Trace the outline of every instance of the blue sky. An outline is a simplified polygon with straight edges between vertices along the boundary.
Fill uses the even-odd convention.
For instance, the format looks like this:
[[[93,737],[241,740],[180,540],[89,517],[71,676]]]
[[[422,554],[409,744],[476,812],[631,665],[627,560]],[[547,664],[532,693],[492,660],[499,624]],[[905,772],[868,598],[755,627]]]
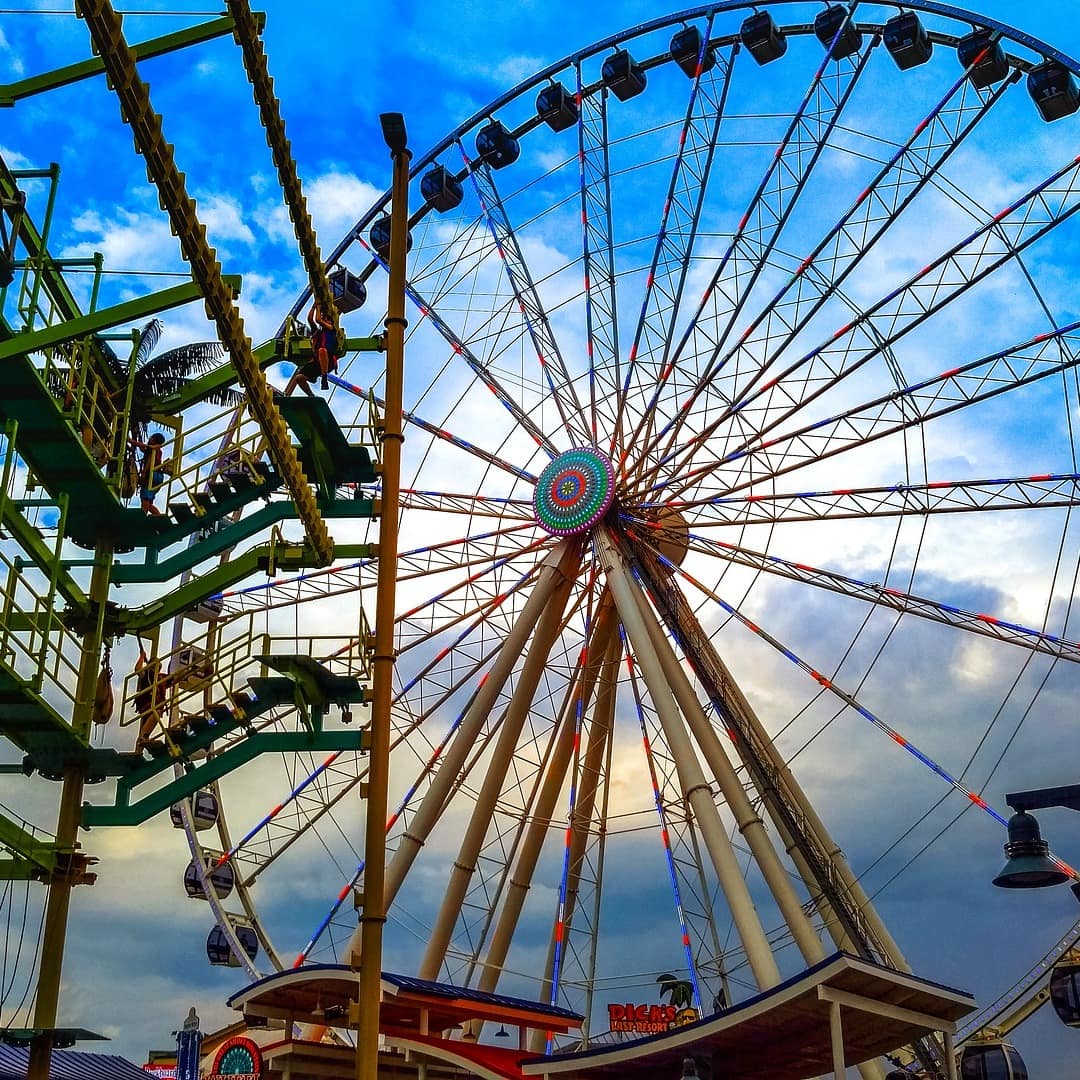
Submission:
[[[581,3],[352,5],[267,3],[269,65],[325,252],[388,186],[389,162],[377,128],[379,111],[402,111],[418,154],[534,72],[597,40],[665,13],[651,4],[624,3],[615,14]],[[986,793],[1004,811],[1003,792],[1075,780],[1074,674],[1006,658],[981,642],[916,620],[894,636],[884,619],[859,632],[865,609],[771,579],[752,593],[746,609],[796,652],[831,661],[887,720],[957,772],[964,766],[985,717],[1001,710],[972,775],[994,760],[1042,679],[1039,703]],[[193,1002],[208,1023],[229,1019],[222,1001],[239,986],[237,974],[208,969],[202,955],[208,913],[182,896],[183,843],[165,822],[134,832],[95,832],[87,846],[102,857],[100,884],[75,896],[61,1018],[113,1034],[117,1050],[137,1059],[148,1046],[161,1046]],[[254,339],[269,337],[303,283],[235,47],[226,40],[145,65],[145,76],[226,271],[244,274],[243,310]],[[1012,896],[988,887],[1000,861],[1001,830],[971,814],[886,889],[890,876],[958,810],[954,797],[867,878],[917,973],[974,991],[982,1002],[1005,990],[1075,920],[1075,901],[1064,889]],[[782,534],[775,551],[870,581],[884,581],[971,611],[1004,612],[1030,622],[1046,611],[1062,626],[1076,546],[1075,528],[1060,523],[1045,531],[1004,515],[990,528],[938,521],[922,540],[911,530]],[[53,250],[71,257],[102,249],[112,271],[176,272],[180,261],[107,88],[101,81],[22,103],[2,115],[0,149],[19,166],[60,161],[62,172]],[[857,867],[867,867],[941,792],[937,779],[905,760],[877,732],[847,716],[796,758],[800,778]],[[1068,468],[1059,429],[1067,409],[1034,394],[1017,409],[988,405],[979,428],[946,423],[925,455],[930,478],[1031,474]],[[1076,152],[1075,117],[1068,128],[1002,127],[952,170],[953,180],[987,206],[1004,204]],[[775,666],[766,648],[723,624],[727,651],[775,731],[797,714],[780,743],[791,754],[839,707],[811,697],[797,673]],[[5,8],[0,21],[0,82],[85,57],[86,31],[73,17],[28,11],[63,6],[46,0]],[[347,845],[337,846],[336,865],[310,850],[260,894],[260,909],[287,951],[296,951],[349,870]],[[434,397],[419,390],[445,358],[419,333],[413,354],[424,363],[411,392],[424,408],[535,473],[542,463],[533,449],[502,442],[503,422],[475,411],[463,377],[450,369]],[[979,324],[990,349],[1020,339],[1040,318],[983,295],[961,310],[965,327],[936,324],[913,342],[905,362],[921,374],[920,360],[939,346],[973,358]],[[630,838],[612,848],[611,862],[627,882],[611,949],[627,951],[647,936],[653,905],[671,920],[662,866],[638,867]],[[410,969],[446,874],[440,864],[422,868],[402,905],[408,912],[389,934],[387,968]],[[980,12],[1010,22],[1074,56],[1080,54],[1080,25],[1066,3],[986,3]],[[943,213],[917,229],[852,291],[858,302],[917,268],[938,231],[959,230],[967,219]],[[1064,1076],[1075,1041],[1046,1010],[1015,1035],[1036,1076]],[[552,212],[526,233],[536,273],[549,270],[551,296],[570,289],[563,218]],[[1078,318],[1071,285],[1075,263],[1063,240],[1032,262],[1058,322]],[[621,203],[631,235],[648,237],[655,226],[657,181],[641,173],[641,203]],[[234,787],[235,833],[259,815],[261,772]],[[853,123],[870,128],[929,99],[860,102]],[[731,168],[713,211],[720,222],[760,174]],[[207,335],[200,313],[191,308],[167,316],[167,344]],[[8,778],[2,800],[39,811],[38,824],[50,825],[50,790],[17,790]],[[140,293],[167,280],[114,272],[104,286],[110,302]],[[1067,814],[1048,812],[1045,829],[1065,858],[1078,859]],[[141,40],[187,21],[132,15],[127,21],[129,40]],[[525,974],[543,958],[544,937],[530,924],[514,966]],[[790,99],[791,85],[768,68],[754,91],[767,101]],[[450,465],[417,470],[455,493],[473,478]],[[1074,556],[1039,607],[1057,541]],[[659,946],[641,959],[643,971],[678,965],[678,952]],[[581,340],[570,301],[554,323],[567,342]],[[867,484],[893,480],[893,458],[865,464]],[[637,101],[641,127],[660,116],[660,98]],[[356,381],[374,380],[371,362],[360,357],[348,373]],[[351,332],[370,333],[377,325],[365,311],[348,323]],[[742,582],[736,571],[723,581],[726,599],[736,602]],[[912,551],[919,551],[919,573],[904,577]],[[818,218],[792,222],[813,236]],[[453,857],[448,838],[432,846]]]

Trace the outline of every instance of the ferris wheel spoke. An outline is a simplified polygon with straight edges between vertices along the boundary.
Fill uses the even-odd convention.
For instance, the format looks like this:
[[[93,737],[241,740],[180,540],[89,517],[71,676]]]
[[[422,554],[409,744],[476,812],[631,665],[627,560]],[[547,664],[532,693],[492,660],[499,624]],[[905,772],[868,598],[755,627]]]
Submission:
[[[489,829],[512,807],[511,813],[522,810],[522,795],[515,764],[521,752],[520,741],[553,647],[558,639],[564,613],[569,600],[574,578],[568,577],[553,590],[535,626],[501,723],[498,737],[451,872],[448,884],[419,968],[420,978],[436,979],[445,960],[455,925],[459,919]],[[537,762],[528,762],[527,777],[535,777],[541,771]],[[510,787],[503,787],[509,779]]]
[[[482,214],[486,220],[514,297],[537,357],[544,381],[558,412],[563,429],[572,443],[587,444],[591,434],[591,425],[582,407],[560,351],[546,311],[499,192],[491,169],[485,161],[473,168],[464,149],[460,147],[480,204]]]
[[[760,419],[755,428],[761,436],[806,406],[989,276],[1012,261],[1080,209],[1080,159],[1075,159],[1025,194],[963,240],[948,249],[902,285],[887,294],[813,350],[772,379],[751,390],[732,405],[730,410]],[[735,454],[747,447],[747,442],[736,445]]]
[[[462,593],[472,596],[483,590],[486,579],[518,558],[544,551],[544,542],[538,542],[526,549],[494,560],[463,580],[457,578],[452,584],[396,617],[395,623],[400,641],[399,654],[426,645],[458,624],[469,621],[474,614],[481,612],[490,618],[537,574],[538,566],[530,561],[528,568],[506,587],[496,590],[491,588],[470,608],[465,608],[461,600]],[[450,653],[451,647],[445,645],[439,654],[440,658]],[[448,601],[455,597],[459,600],[456,604]],[[416,617],[423,614],[422,622]]]
[[[523,480],[534,482],[536,476],[489,451],[408,409],[402,409],[402,418],[404,422],[428,433],[441,442],[451,445],[484,462]],[[337,376],[331,376],[332,381],[341,388],[359,397],[368,397],[370,393],[359,386]],[[371,401],[381,412],[385,414],[385,403],[382,398],[371,394]]]
[[[712,635],[704,628],[676,581],[651,546],[638,542],[634,548],[637,571],[643,575],[648,593],[659,615],[693,669],[710,704],[776,825],[778,837],[792,858],[836,947],[854,952],[900,970],[910,970],[902,954],[837,845],[787,765],[742,690],[714,646]]]
[[[984,613],[972,612],[918,595],[840,574],[836,572],[690,534],[690,549],[724,558],[737,564],[837,593],[903,614],[908,614],[1063,660],[1080,662],[1080,643],[1069,641],[1057,635]],[[706,587],[683,570],[682,577],[691,581],[700,591]]]
[[[783,229],[807,187],[808,181],[869,59],[873,43],[859,57],[840,61],[830,73],[831,49],[826,53],[769,163],[689,323],[674,350],[672,374],[685,378],[675,380],[672,399],[685,404],[687,397],[696,398],[715,365],[720,349],[769,260]],[[680,408],[660,427],[653,445],[674,439],[686,412]]]
[[[913,427],[920,426],[1007,393],[1011,393],[1076,367],[1080,360],[1080,322],[1073,322],[937,375],[790,432],[743,447],[684,474],[674,494],[676,498],[707,477],[732,471],[724,490],[736,492],[763,478],[759,475],[752,480],[740,477],[748,461],[763,454],[780,461],[767,464],[765,474],[772,479],[826,458],[836,456]],[[684,500],[684,505],[696,504],[697,500]],[[762,435],[770,429],[763,425]]]
[[[411,488],[404,488],[401,493],[402,509],[419,510],[463,514],[473,517],[492,517],[501,520],[532,521],[531,499],[505,498],[472,494],[459,494],[437,491],[421,491]]]
[[[535,423],[513,395],[497,379],[490,365],[482,362],[432,305],[423,298],[415,288],[407,283],[405,293],[420,313],[438,332],[451,347],[455,354],[460,355],[469,368],[510,414],[520,429],[529,435],[532,440],[551,457],[555,457],[558,452],[549,438]]]
[[[985,813],[1003,826],[1007,826],[1007,820],[980,796],[966,787],[947,770],[919,749],[910,741],[862,704],[853,696],[734,607],[728,604],[712,590],[693,579],[680,568],[676,571],[682,579],[687,581],[716,603],[745,627],[802,670],[821,686],[834,695],[900,746]]]
[[[586,343],[589,379],[591,442],[599,444],[599,422],[605,422],[609,430],[614,430],[617,420],[619,393],[621,383],[616,270],[611,202],[611,182],[607,107],[609,96],[606,86],[595,93],[585,94],[580,60],[575,65],[578,111],[579,178],[582,224]]]
[[[723,56],[717,56],[709,42],[713,20],[711,16],[701,37],[696,72],[691,82],[685,117],[679,133],[677,152],[656,233],[657,238],[645,284],[644,295],[628,357],[626,374],[611,448],[620,447],[623,461],[642,436],[643,430],[651,426],[670,371],[670,356],[677,316],[683,304],[683,295],[717,146],[717,137],[723,120],[734,61],[734,46]],[[639,416],[633,431],[624,443],[623,432],[624,420],[633,423],[632,416],[625,416],[630,393],[645,400],[651,393],[652,401],[636,410]]]
[[[404,552],[399,557],[399,573],[397,579],[399,583],[447,571],[455,571],[487,564],[493,571],[504,565],[507,558],[515,558],[526,552],[538,550],[547,540],[521,542],[519,534],[527,530],[535,532],[533,525],[510,525],[506,527],[481,533],[473,533]]]
[[[938,514],[1080,506],[1080,472],[1020,477],[933,482],[922,484],[898,484],[886,486],[756,495],[721,495],[710,501],[696,503],[695,529],[817,520],[824,521],[912,515],[923,517]],[[662,531],[663,526],[647,518],[629,518],[637,527]],[[642,504],[641,509],[661,509],[665,504]]]
[[[229,619],[254,611],[267,611],[286,606],[290,607],[328,597],[353,593],[364,587],[363,575],[365,570],[371,570],[376,563],[372,557],[344,565],[308,571],[289,577],[278,578],[268,582],[226,591],[209,597],[210,601],[220,600],[222,604],[222,618]]]
[[[795,266],[782,287],[752,320],[737,342],[720,357],[716,354],[680,408],[687,414],[700,396],[707,393],[728,404],[743,397],[744,389],[735,382],[740,369],[758,377],[770,368],[874,248],[880,239],[928,185],[936,182],[939,170],[973,132],[1013,82],[1006,82],[989,91],[975,91],[964,74],[940,102],[925,116],[813,250]],[[660,434],[673,433],[666,453],[657,464],[663,466],[675,452],[676,442],[672,420]],[[719,418],[703,428],[698,438],[702,441],[712,436],[723,421]],[[747,363],[731,362],[744,350],[749,356]],[[720,338],[723,343],[733,326],[730,320]],[[764,360],[754,359],[764,349]]]
[[[317,790],[319,801],[315,810],[285,824],[275,822],[283,809],[289,806],[322,774],[331,775],[330,769],[341,755],[337,752],[293,789],[289,796],[268,813],[226,856],[231,860],[239,854],[250,867],[245,884],[249,885],[292,845],[307,828],[327,813],[367,775],[367,770],[349,766],[336,782],[325,783]],[[494,607],[503,603],[532,577],[531,569],[501,595],[474,610],[472,619],[453,641],[431,657],[395,696],[395,702],[400,701],[433,671],[471,635],[481,628]],[[490,658],[490,653],[471,664],[466,662],[452,690],[456,690],[473,678]],[[426,718],[426,712],[395,735],[391,746],[395,748],[416,731]],[[267,830],[257,851],[251,844],[252,839],[263,829]],[[420,643],[429,639],[429,632],[417,637]],[[429,769],[438,758],[441,747],[430,762]],[[445,623],[439,630],[444,634],[450,627]],[[276,827],[277,833],[271,836],[270,829]],[[404,622],[407,616],[400,616],[398,622]],[[401,651],[406,652],[409,646],[404,644]],[[448,697],[448,693],[439,699],[440,703]],[[453,728],[443,741],[448,741]]]

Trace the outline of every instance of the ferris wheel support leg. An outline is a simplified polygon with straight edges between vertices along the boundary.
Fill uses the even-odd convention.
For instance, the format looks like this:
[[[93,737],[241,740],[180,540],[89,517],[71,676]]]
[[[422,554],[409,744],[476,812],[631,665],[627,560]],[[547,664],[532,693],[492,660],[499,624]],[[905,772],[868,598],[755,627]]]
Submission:
[[[544,842],[548,834],[548,823],[553,817],[559,794],[563,787],[573,755],[575,728],[574,705],[579,696],[585,704],[591,699],[594,674],[590,666],[569,686],[556,745],[524,840],[520,849],[504,902],[483,961],[477,986],[481,991],[492,992],[496,988]],[[613,605],[602,600],[593,642],[610,641],[614,636],[615,623]]]
[[[825,958],[825,952],[759,815],[755,810],[693,688],[674,652],[667,636],[640,590],[636,590],[639,610],[669,685],[693,735],[748,845],[805,961],[809,966]]]
[[[621,553],[605,529],[601,527],[596,534],[597,547],[624,626],[635,652],[635,660],[656,707],[678,774],[683,793],[697,820],[757,984],[762,991],[781,982],[779,970],[751,898],[738,861],[719,815],[708,783],[669,688],[666,675],[652,648],[650,637],[635,594],[639,588],[628,572]]]
[[[947,1080],[958,1080],[957,1061],[955,1041],[954,1035],[950,1032],[942,1032],[945,1057],[945,1064]]]
[[[420,979],[436,979],[443,962],[487,833],[496,813],[496,806],[506,778],[513,775],[512,765],[517,744],[553,645],[560,631],[563,616],[574,578],[568,575],[561,577],[538,621],[518,679],[501,725],[495,747],[450,875],[450,879],[418,971]]]
[[[385,885],[385,906],[389,907],[431,830],[440,817],[470,751],[474,746],[491,709],[518,659],[543,610],[563,577],[572,576],[574,567],[580,560],[580,548],[577,544],[565,543],[553,550],[545,561],[536,584],[489,672],[472,700],[465,716],[413,818],[386,870]],[[344,952],[348,962],[354,962],[360,950],[360,933],[355,930]]]
[[[888,961],[898,970],[909,973],[911,969],[899,947],[877,913],[846,860],[842,850],[832,837],[771,740],[754,711],[724,665],[726,683],[743,717],[780,779],[785,795],[805,817],[808,826],[839,876],[852,901],[873,932]],[[816,887],[812,878],[806,882],[812,888]]]

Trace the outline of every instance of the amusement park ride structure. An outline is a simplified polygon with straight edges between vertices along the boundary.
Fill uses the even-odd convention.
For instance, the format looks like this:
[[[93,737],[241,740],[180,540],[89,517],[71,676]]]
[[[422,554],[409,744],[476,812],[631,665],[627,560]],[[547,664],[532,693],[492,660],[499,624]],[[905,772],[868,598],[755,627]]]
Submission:
[[[110,306],[81,305],[49,248],[58,170],[0,167],[0,535],[5,587],[0,643],[0,731],[16,758],[4,772],[60,785],[54,834],[0,814],[3,877],[48,887],[33,1024],[9,1035],[31,1042],[30,1080],[49,1076],[71,891],[96,878],[79,829],[139,825],[167,810],[191,847],[185,887],[215,914],[208,957],[258,977],[305,967],[330,946],[348,966],[332,978],[357,991],[357,1076],[376,1077],[383,923],[427,854],[449,843],[448,875],[410,992],[438,996],[441,976],[488,1009],[462,1028],[472,1041],[504,1005],[498,986],[531,926],[525,901],[552,865],[555,897],[528,1052],[540,1056],[556,1045],[542,1018],[580,1016],[586,1049],[596,1009],[609,846],[654,816],[693,1007],[726,1039],[721,1013],[741,996],[780,992],[798,972],[878,967],[882,986],[915,985],[907,960],[793,770],[772,723],[721,647],[721,630],[746,630],[813,688],[795,719],[827,701],[869,726],[999,828],[1006,818],[869,704],[873,682],[844,668],[871,619],[861,621],[842,659],[826,670],[767,630],[750,598],[757,582],[777,580],[998,650],[1069,668],[1080,654],[1054,610],[1056,570],[1040,621],[998,618],[924,596],[894,568],[916,522],[919,553],[945,520],[1065,514],[1057,546],[1078,557],[1068,515],[1080,502],[1072,434],[1023,476],[994,470],[942,481],[927,440],[952,438],[954,417],[995,416],[999,399],[1018,402],[1075,409],[1080,324],[1062,315],[1038,245],[1065,242],[1080,204],[1080,158],[1052,168],[1001,206],[985,207],[948,178],[946,167],[1028,88],[1033,123],[1068,122],[1080,105],[1074,60],[1008,27],[938,3],[829,5],[723,3],[652,21],[570,56],[495,101],[413,163],[400,124],[384,117],[395,182],[325,259],[318,246],[262,48],[263,20],[242,0],[227,0],[225,16],[131,47],[108,0],[75,0],[94,58],[0,88],[7,106],[86,79],[107,79],[190,271],[191,281]],[[136,63],[231,34],[239,46],[309,283],[272,341],[253,347],[236,304],[241,281],[223,273]],[[172,444],[159,470],[165,513],[130,508],[137,323],[200,299],[228,359],[148,403]],[[359,837],[347,795],[367,800],[364,857],[295,961],[278,951],[255,898],[257,884],[334,822]],[[1023,979],[959,1033],[963,1077],[992,1056],[1018,1078],[1005,1036],[1053,994],[1076,996],[1078,924]],[[343,353],[386,353],[380,391],[330,371],[330,397],[275,395],[265,369],[314,364],[317,345],[296,324],[309,300],[328,318]],[[908,342],[971,322],[983,283],[1004,280],[1036,312],[939,375]],[[892,528],[889,585],[796,559],[777,542],[836,525]],[[277,758],[289,761],[287,786],[239,840],[224,818],[232,780]],[[794,105],[749,107],[761,72],[801,58],[808,75]],[[956,1074],[951,1033],[893,1048],[912,1075]],[[965,229],[913,257],[904,228],[947,204],[962,207]],[[283,634],[267,613],[352,596],[348,620]],[[893,88],[900,131],[865,132],[862,91],[880,103],[879,77]],[[345,338],[340,318],[365,304],[385,293],[384,334]],[[111,650],[126,637],[139,640],[139,662],[113,703]],[[636,199],[659,191],[660,222],[641,223],[618,195],[631,175]],[[836,1062],[844,990],[824,986]],[[675,102],[666,121],[627,120],[648,86],[653,109]],[[581,250],[554,265],[556,239],[571,219]],[[626,801],[626,769],[647,775],[645,809]],[[722,169],[718,154],[760,152],[757,169]],[[126,381],[108,363],[116,341],[133,342]],[[309,1041],[331,1026],[319,1000],[309,1006]],[[865,470],[862,484],[839,484],[834,459]],[[402,369],[406,332],[427,370]],[[138,607],[116,602],[123,584],[147,593]],[[327,522],[339,523],[364,542],[334,543]],[[883,460],[903,470],[904,483],[881,481]],[[877,269],[905,267],[882,293]],[[420,206],[407,215],[410,178],[418,180]],[[884,1075],[873,1059],[857,1063],[864,1078]],[[356,594],[376,597],[373,625]],[[243,403],[214,405],[234,385]],[[398,519],[415,540],[399,552]],[[45,182],[44,207],[25,192]]]

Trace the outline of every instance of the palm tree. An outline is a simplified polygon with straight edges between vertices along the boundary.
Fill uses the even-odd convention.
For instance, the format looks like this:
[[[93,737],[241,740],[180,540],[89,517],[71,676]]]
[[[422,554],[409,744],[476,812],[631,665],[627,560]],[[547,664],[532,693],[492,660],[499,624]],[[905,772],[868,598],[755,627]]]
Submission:
[[[655,980],[660,984],[659,995],[662,999],[665,994],[670,994],[669,1004],[679,1010],[691,1007],[693,999],[693,987],[690,981],[676,979],[672,974],[663,974]]]
[[[128,434],[140,442],[145,442],[153,413],[153,404],[157,399],[180,390],[194,377],[204,374],[216,367],[223,354],[223,347],[216,341],[191,343],[154,355],[154,351],[165,325],[155,317],[141,329],[135,348],[135,359]],[[118,385],[126,388],[130,363],[120,358],[107,342],[101,341],[102,352]],[[234,407],[244,402],[243,395],[231,386],[210,391],[203,400],[210,404]]]

